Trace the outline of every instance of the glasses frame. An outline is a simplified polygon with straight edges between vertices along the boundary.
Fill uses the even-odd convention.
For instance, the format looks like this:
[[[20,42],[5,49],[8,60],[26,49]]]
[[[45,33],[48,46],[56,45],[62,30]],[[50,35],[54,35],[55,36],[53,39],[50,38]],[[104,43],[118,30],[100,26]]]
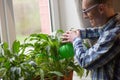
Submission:
[[[85,14],[93,9],[99,5],[100,4],[96,4],[86,9],[82,10],[82,13],[86,13]]]

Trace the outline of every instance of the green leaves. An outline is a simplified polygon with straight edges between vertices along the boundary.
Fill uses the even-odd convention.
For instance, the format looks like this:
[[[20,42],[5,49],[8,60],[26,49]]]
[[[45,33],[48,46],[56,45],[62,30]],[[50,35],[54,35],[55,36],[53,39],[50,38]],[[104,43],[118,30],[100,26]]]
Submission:
[[[1,56],[6,57],[6,58],[10,56],[11,53],[10,52],[8,45],[8,43],[4,42],[5,43],[1,43],[1,52],[2,50]]]
[[[17,53],[18,55],[20,48],[20,42],[16,40],[13,42],[12,49],[13,53]]]
[[[8,43],[4,42],[2,45],[3,49],[8,49]]]
[[[25,39],[23,44],[20,43],[20,41],[16,40],[13,42],[12,47],[13,48],[9,48],[9,46],[6,42],[1,44],[0,47],[0,77],[1,77],[6,80],[17,80],[22,79],[27,80],[32,79],[32,78],[37,76],[40,77],[41,80],[44,80],[45,77],[52,77],[55,75],[59,77],[65,75],[67,74],[65,73],[69,73],[70,70],[76,71],[80,76],[82,76],[84,71],[79,65],[76,65],[73,59],[73,54],[72,57],[66,58],[68,57],[62,58],[59,52],[59,49],[61,46],[62,45],[60,37],[63,33],[63,31],[62,30],[58,30],[54,35],[42,34],[43,33],[37,34],[32,34],[28,37]],[[74,47],[70,48],[68,46],[67,50],[71,49]],[[63,53],[66,54],[66,53],[67,52]],[[67,55],[69,55],[68,53]]]
[[[2,77],[6,75],[7,69],[5,68],[0,68],[0,77]]]
[[[71,66],[76,73],[81,77],[83,76],[84,70],[81,66],[80,68],[80,65],[76,64],[71,62],[69,65],[70,66]]]
[[[19,67],[11,67],[10,70],[10,76],[11,80],[15,80],[21,77],[21,68]]]
[[[51,71],[48,73],[53,74],[54,74],[58,76],[64,76],[61,72],[57,71]]]
[[[1,44],[0,48],[1,52],[0,57],[0,77],[4,79],[2,80],[17,80],[21,78],[28,79],[28,78],[32,78],[34,74],[33,73],[35,72],[34,61],[33,61],[29,58],[27,58],[27,54],[26,56],[24,52],[26,50],[21,50],[24,49],[24,46],[21,46],[20,42],[16,40],[15,40],[12,45],[12,46],[11,50],[8,45],[9,44],[5,42]],[[20,52],[23,51],[22,53]]]

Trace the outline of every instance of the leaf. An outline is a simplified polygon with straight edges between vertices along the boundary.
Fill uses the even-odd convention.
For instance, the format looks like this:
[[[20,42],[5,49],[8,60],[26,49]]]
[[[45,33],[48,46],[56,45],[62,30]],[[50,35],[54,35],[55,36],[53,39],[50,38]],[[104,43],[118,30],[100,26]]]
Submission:
[[[1,77],[5,76],[7,69],[5,68],[0,68],[0,77]]]
[[[81,67],[80,66],[78,71],[76,71],[79,76],[82,77],[84,73],[84,69]],[[78,66],[79,66],[79,65],[78,64]]]
[[[0,45],[2,49],[1,50],[0,56],[2,56],[6,58],[8,58],[12,56],[7,42],[5,42]]]
[[[54,74],[58,76],[64,76],[61,72],[57,71],[51,71],[48,73],[53,74]]]
[[[4,57],[9,58],[13,56],[13,53],[12,55],[9,49],[5,49],[4,52],[3,56],[6,56]]]
[[[15,75],[16,67],[11,67],[10,70],[10,78],[13,80],[15,80],[16,75],[15,77],[16,73]]]
[[[17,67],[15,73],[16,71],[16,76],[17,74],[20,78],[21,74],[21,68],[19,67]]]
[[[56,33],[64,33],[64,31],[60,29],[56,31],[58,32]]]
[[[46,34],[39,34],[40,38],[45,39],[43,40],[48,40],[48,35]]]
[[[31,34],[30,37],[36,37],[38,35],[36,34]]]
[[[4,42],[2,46],[4,50],[7,49],[8,49],[8,43],[6,42]]]
[[[6,59],[4,57],[0,57],[0,63],[4,61]]]
[[[48,34],[32,34],[31,33],[30,38],[34,37],[35,38],[47,40],[48,36]],[[34,38],[33,40],[35,40]]]
[[[13,42],[12,49],[13,53],[18,53],[19,51],[20,46],[20,42],[16,40]]]
[[[86,39],[85,41],[84,39],[83,44],[87,49],[91,47],[90,44]]]
[[[34,67],[37,67],[36,63],[34,61],[30,61],[29,64]]]
[[[81,77],[82,77],[84,73],[84,69],[78,65],[75,65],[75,64],[71,62],[70,65],[77,74],[78,75]]]
[[[88,76],[89,72],[89,70],[86,70],[86,78]]]
[[[28,37],[27,36],[24,40],[24,43],[30,38]]]
[[[1,44],[0,45],[0,57],[3,56],[2,50],[3,51]]]
[[[9,61],[7,60],[7,61],[3,63],[5,64],[3,64],[6,69],[10,69],[9,68],[11,65]]]
[[[40,80],[44,80],[44,70],[40,69]]]

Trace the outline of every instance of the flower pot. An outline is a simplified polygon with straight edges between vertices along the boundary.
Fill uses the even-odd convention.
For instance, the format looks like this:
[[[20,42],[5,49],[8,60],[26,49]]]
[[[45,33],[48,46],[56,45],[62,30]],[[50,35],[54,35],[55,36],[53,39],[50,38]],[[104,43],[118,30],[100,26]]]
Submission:
[[[66,75],[60,80],[72,80],[73,76],[73,71],[70,71],[69,75],[66,76]]]
[[[46,77],[45,80],[72,80],[73,76],[73,70],[72,72],[71,70],[69,74],[62,77],[59,77],[59,78],[56,76],[54,76],[50,78]],[[32,79],[33,80],[40,80],[40,76],[38,76]]]

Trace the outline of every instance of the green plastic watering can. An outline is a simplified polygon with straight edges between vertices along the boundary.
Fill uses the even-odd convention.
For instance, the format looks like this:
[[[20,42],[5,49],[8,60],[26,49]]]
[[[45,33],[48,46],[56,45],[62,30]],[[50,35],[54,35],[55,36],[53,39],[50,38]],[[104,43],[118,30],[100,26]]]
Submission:
[[[74,57],[74,49],[72,43],[64,43],[59,49],[59,53],[62,58],[67,58]]]

